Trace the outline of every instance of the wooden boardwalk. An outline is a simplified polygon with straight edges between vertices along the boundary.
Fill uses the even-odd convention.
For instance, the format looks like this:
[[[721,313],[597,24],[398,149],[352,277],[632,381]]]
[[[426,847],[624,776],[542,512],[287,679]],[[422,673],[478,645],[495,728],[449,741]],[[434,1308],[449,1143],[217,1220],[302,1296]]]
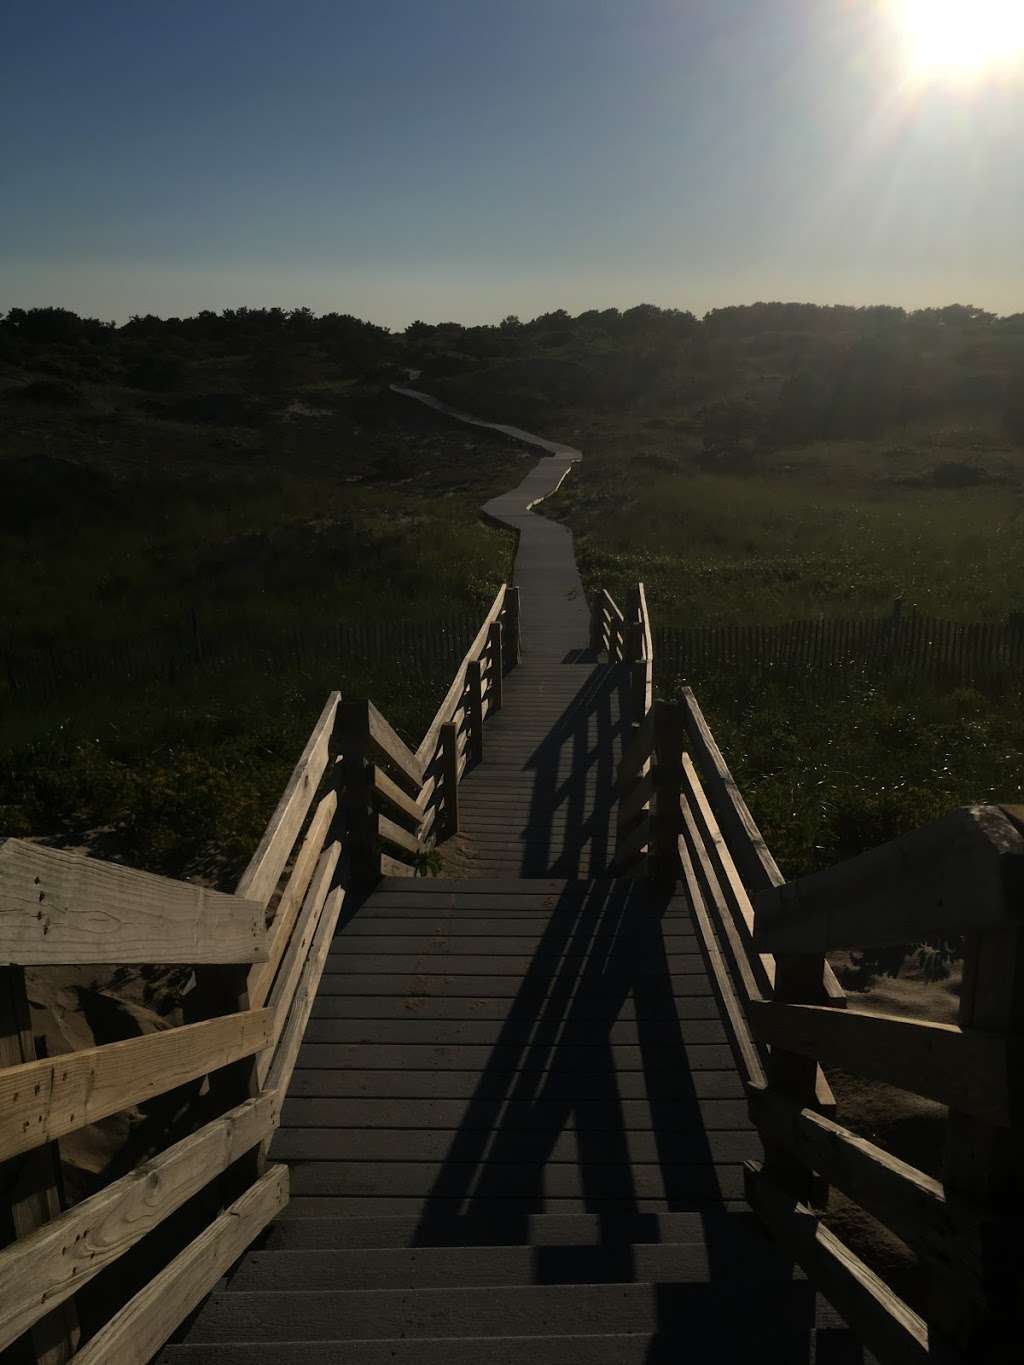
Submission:
[[[422,883],[388,878],[342,926],[328,961],[271,1155],[291,1165],[291,1201],[263,1240],[192,1321],[186,1343],[167,1348],[160,1359],[180,1365],[300,1362],[313,1344],[320,1360],[334,1362],[636,1362],[675,1359],[682,1348],[728,1360],[807,1361],[837,1329],[810,1288],[757,1229],[742,1200],[742,1162],[760,1155],[735,1064],[685,898],[654,899],[639,881],[482,880]]]
[[[616,766],[630,725],[628,671],[588,653],[588,616],[568,530],[529,509],[557,485],[577,453],[563,451],[541,460],[522,485],[485,509],[520,532],[516,577],[521,602],[522,662],[504,679],[502,703],[486,726],[485,753],[460,786],[459,848],[441,850],[461,874],[443,881],[385,877],[360,905],[347,904],[329,955],[270,1155],[291,1167],[291,1199],[263,1239],[160,1358],[169,1365],[282,1365],[308,1359],[341,1363],[604,1365],[688,1359],[798,1361],[854,1359],[825,1351],[849,1342],[837,1319],[758,1229],[743,1201],[743,1162],[761,1155],[728,1033],[686,896],[657,894],[648,881],[609,878]]]

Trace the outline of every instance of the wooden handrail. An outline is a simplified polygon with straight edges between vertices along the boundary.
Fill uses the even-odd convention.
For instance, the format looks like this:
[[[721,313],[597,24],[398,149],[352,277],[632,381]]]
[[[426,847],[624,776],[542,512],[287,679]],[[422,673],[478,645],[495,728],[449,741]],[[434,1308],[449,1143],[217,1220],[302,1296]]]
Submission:
[[[842,948],[907,943],[938,933],[954,935],[973,930],[1015,927],[1024,921],[1024,836],[1009,812],[994,806],[972,806],[953,811],[940,820],[822,872],[761,892],[757,897],[757,944],[765,950],[780,952],[819,952]]]
[[[22,1064],[0,1070],[0,1160],[4,1160],[193,1080],[266,1048],[271,1037],[272,1011],[262,1009],[213,1019]]]
[[[924,1095],[949,1107],[942,1184],[789,1099],[779,1081],[751,1094],[751,1114],[768,1146],[785,1153],[787,1161],[748,1171],[748,1196],[776,1235],[787,1234],[777,1217],[794,1170],[818,1170],[916,1249],[931,1280],[926,1340],[934,1357],[991,1363],[1013,1358],[1022,1328],[1015,1262],[1020,1183],[1020,1146],[1024,1115],[1018,1045],[1024,1027],[1024,843],[1020,808],[971,806],[840,866],[756,896],[755,942],[778,952],[780,964],[807,962],[828,948],[914,941],[930,933],[965,935],[964,976],[957,1026],[860,1010],[841,1013],[816,1004],[764,999],[751,1005],[751,1029],[774,1052],[824,1062]],[[849,1319],[884,1365],[916,1357],[900,1327],[899,1300],[890,1303],[888,1323],[858,1305],[863,1320]],[[835,1259],[822,1263],[818,1243],[793,1252],[804,1268],[829,1293],[829,1276],[840,1274]],[[916,1342],[925,1326],[917,1320],[910,1335]]]
[[[270,1135],[274,1119],[273,1096],[266,1094],[243,1104],[207,1124],[37,1230],[32,1235],[0,1251],[0,1351],[91,1280],[252,1147]]]
[[[483,756],[484,722],[489,714],[501,708],[503,674],[519,662],[519,590],[506,585],[500,589],[415,753],[410,750],[370,702],[351,703],[338,707],[336,733],[347,790],[344,802],[354,871],[365,882],[383,875],[413,875],[433,843],[458,832],[457,785],[469,761],[479,762]],[[380,757],[391,769],[386,772],[372,760]]]
[[[236,894],[257,900],[266,906],[274,892],[328,763],[331,741],[341,693],[335,691],[330,694],[255,852],[238,883]]]
[[[150,962],[200,964],[261,962],[267,957],[263,906],[259,902],[107,862],[15,839],[0,840],[0,963],[24,966],[111,964]]]

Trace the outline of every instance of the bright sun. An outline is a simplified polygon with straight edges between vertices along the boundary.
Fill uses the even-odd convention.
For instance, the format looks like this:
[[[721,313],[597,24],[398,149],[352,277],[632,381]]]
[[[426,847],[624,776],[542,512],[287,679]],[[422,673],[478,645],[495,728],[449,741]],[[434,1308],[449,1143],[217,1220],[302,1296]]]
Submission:
[[[895,0],[896,18],[905,36],[908,59],[913,70],[921,76],[942,74],[963,78],[978,77],[995,68],[1007,65],[1024,56],[1024,0]]]

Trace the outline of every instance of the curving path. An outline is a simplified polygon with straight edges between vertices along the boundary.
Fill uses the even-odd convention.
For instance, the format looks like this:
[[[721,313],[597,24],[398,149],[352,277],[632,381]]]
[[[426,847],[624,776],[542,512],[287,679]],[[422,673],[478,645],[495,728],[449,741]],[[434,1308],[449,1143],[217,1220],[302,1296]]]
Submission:
[[[531,510],[557,490],[582,453],[574,447],[540,437],[513,426],[480,420],[420,391],[393,384],[392,390],[463,423],[496,431],[532,447],[548,452],[515,488],[490,500],[481,509],[486,516],[519,532],[513,579],[520,591],[522,648],[525,662],[534,657],[563,658],[570,649],[585,649],[588,643],[589,621],[584,593],[576,563],[572,533],[565,527]]]
[[[575,558],[572,531],[533,510],[559,487],[582,452],[509,425],[481,421],[415,389],[395,386],[395,391],[460,421],[494,430],[546,452],[518,486],[488,501],[481,510],[487,518],[519,533],[513,579],[520,592],[521,664],[505,678],[502,710],[487,720],[484,761],[468,772],[460,789],[460,835],[444,845],[445,866],[451,876],[586,877],[605,875],[611,866],[615,774],[629,720],[627,679],[623,667],[600,663],[589,649],[589,613]]]

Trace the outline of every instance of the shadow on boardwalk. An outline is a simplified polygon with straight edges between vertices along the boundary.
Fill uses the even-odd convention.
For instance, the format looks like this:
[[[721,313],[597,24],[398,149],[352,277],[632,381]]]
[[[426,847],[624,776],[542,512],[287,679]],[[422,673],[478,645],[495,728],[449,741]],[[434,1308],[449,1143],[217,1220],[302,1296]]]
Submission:
[[[735,1294],[737,1346],[755,1341],[779,1282],[778,1256],[765,1245],[738,1236],[722,1189],[690,1064],[663,935],[662,918],[671,903],[639,882],[609,881],[566,886],[539,942],[496,1041],[493,1062],[483,1065],[475,1091],[424,1205],[414,1244],[530,1243],[533,1284],[630,1283],[642,1279],[636,1246],[664,1240],[661,1211],[696,1213],[707,1272],[700,1283],[654,1285],[657,1331],[648,1361],[668,1360],[660,1342],[672,1337],[677,1360],[681,1332],[721,1352],[723,1314]],[[558,1214],[572,1189],[580,1198],[568,1202],[596,1217],[596,1234],[590,1244],[535,1244],[535,1214]],[[772,1327],[787,1334],[787,1361],[809,1360],[808,1330],[814,1321],[814,1294],[808,1285],[799,1312]],[[634,1016],[641,1072],[624,1094],[622,1048],[612,1041],[612,1027],[622,1015]],[[750,1276],[751,1257],[771,1262],[762,1299]],[[638,1136],[653,1144],[640,1164],[630,1139]],[[565,1162],[565,1137],[575,1144],[576,1166]],[[579,1064],[579,1045],[587,1044],[584,1064]]]
[[[591,656],[582,654],[543,679],[546,701],[538,702],[539,687],[527,664],[508,678],[504,708],[489,721],[485,761],[468,773],[459,794],[470,848],[483,860],[498,859],[501,875],[516,877],[559,877],[567,879],[606,875],[612,863],[617,761],[630,731],[628,672],[619,666],[587,665]],[[545,713],[543,737],[532,744],[522,737],[538,724],[530,715],[541,705],[549,705],[552,696],[561,697],[563,709],[551,721]]]

